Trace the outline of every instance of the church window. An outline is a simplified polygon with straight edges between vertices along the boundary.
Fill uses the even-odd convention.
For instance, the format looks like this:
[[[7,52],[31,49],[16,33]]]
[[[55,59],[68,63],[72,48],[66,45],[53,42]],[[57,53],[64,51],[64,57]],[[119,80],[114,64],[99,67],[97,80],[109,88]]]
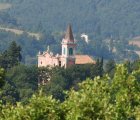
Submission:
[[[59,61],[59,65],[61,68],[61,61]]]
[[[64,53],[64,56],[66,51],[64,47],[63,49],[63,55]]]
[[[42,65],[42,60],[41,63]]]
[[[69,48],[69,55],[73,55],[73,49],[71,48]]]

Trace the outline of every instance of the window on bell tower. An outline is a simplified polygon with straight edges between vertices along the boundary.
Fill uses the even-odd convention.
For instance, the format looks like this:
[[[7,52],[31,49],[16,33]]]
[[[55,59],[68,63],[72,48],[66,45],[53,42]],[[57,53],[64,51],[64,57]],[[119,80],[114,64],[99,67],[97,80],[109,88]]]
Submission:
[[[69,55],[73,55],[73,48],[69,48]]]
[[[65,56],[66,52],[65,48],[63,48],[63,49],[63,53]]]

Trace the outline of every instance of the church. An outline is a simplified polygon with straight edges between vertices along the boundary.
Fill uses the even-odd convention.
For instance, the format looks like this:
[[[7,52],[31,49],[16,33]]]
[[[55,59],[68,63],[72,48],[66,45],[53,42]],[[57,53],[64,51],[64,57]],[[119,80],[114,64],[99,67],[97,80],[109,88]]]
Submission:
[[[45,51],[43,53],[39,52],[37,56],[38,56],[38,67],[44,67],[48,66],[52,67],[57,66],[68,68],[67,67],[77,64],[77,65],[90,64],[95,64],[95,62],[90,56],[86,55],[77,55],[76,52],[76,47],[77,45],[75,39],[74,39],[72,30],[71,25],[68,25],[68,26],[65,36],[62,40],[61,44],[62,48],[62,50],[61,54],[58,54],[54,55],[49,49],[49,48]]]

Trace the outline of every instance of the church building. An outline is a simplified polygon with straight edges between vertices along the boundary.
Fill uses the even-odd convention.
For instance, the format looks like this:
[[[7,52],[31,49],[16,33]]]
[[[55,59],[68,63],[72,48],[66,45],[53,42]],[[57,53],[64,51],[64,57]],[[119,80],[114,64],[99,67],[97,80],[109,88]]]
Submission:
[[[38,67],[44,67],[48,66],[52,67],[57,66],[68,68],[67,67],[77,64],[79,65],[86,64],[95,64],[95,62],[90,56],[86,55],[76,55],[76,47],[77,45],[75,39],[74,39],[71,27],[71,25],[69,25],[66,32],[65,36],[62,41],[61,43],[62,47],[62,50],[61,55],[59,54],[54,55],[49,49],[49,48],[45,51],[43,53],[39,52],[38,55]]]

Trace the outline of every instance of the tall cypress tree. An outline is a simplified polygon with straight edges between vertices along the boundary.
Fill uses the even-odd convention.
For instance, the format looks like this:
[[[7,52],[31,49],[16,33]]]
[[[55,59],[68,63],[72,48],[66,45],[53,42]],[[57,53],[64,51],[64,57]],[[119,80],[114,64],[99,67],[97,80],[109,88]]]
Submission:
[[[4,86],[5,80],[4,82],[5,77],[5,73],[4,69],[0,68],[0,88]]]
[[[4,52],[0,54],[0,67],[1,67],[5,69],[10,68],[19,64],[21,60],[22,56],[21,55],[21,47],[17,45],[15,41],[11,42],[11,43],[8,49],[4,51]]]
[[[21,47],[17,45],[15,41],[13,41],[10,45],[7,52],[8,53],[9,63],[9,67],[12,67],[19,64],[21,60],[22,56],[21,58],[21,52],[20,54],[21,50]]]
[[[103,56],[101,59],[97,59],[96,62],[96,63],[91,69],[91,75],[93,79],[95,76],[99,76],[102,77],[104,73],[103,64]]]
[[[114,60],[110,60],[106,63],[105,67],[105,71],[108,75],[109,74],[110,77],[113,77],[114,75],[116,64]]]

